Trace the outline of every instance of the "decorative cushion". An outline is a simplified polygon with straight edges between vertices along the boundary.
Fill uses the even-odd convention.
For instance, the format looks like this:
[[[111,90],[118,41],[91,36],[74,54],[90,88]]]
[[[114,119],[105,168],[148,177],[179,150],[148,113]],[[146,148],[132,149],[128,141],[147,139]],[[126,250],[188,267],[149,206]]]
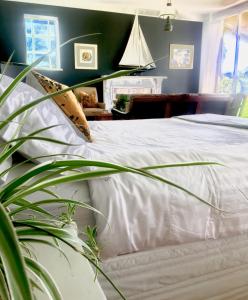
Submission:
[[[52,97],[56,103],[67,116],[76,126],[84,135],[88,141],[92,141],[89,128],[88,123],[85,116],[83,111],[76,97],[72,91],[68,91],[60,95]],[[33,74],[41,85],[48,93],[52,93],[63,90],[68,87],[51,79],[36,72],[33,72]]]
[[[96,108],[98,107],[98,103],[96,98],[94,94],[94,93],[89,94],[83,91],[80,91],[78,94],[78,100],[84,109],[85,108]]]
[[[96,88],[94,87],[81,87],[73,90],[73,91],[81,105],[84,107],[82,108],[95,108],[99,107],[97,92]]]

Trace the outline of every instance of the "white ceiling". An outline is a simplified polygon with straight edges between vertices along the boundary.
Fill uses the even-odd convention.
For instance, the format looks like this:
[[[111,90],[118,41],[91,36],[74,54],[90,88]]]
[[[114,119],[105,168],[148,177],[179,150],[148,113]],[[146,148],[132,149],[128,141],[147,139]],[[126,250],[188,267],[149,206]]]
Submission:
[[[137,13],[141,15],[154,16],[159,16],[162,12],[166,5],[167,0],[8,0],[11,1],[15,1],[32,3],[71,7],[85,9],[89,9],[107,11],[125,13],[133,14]],[[244,0],[172,0],[173,5],[177,9],[178,13],[178,18],[185,19],[197,20],[201,20],[208,15],[225,9],[230,7],[244,2],[248,2]]]

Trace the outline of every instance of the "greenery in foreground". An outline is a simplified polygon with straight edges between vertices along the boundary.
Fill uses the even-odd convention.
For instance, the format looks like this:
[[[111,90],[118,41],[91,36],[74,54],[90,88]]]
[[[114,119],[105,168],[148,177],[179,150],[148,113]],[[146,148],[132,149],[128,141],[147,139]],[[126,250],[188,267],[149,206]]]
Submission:
[[[99,213],[92,207],[82,202],[62,198],[51,192],[49,188],[56,185],[78,181],[89,180],[100,177],[126,172],[132,173],[168,184],[185,192],[208,205],[212,205],[186,189],[162,177],[152,174],[152,170],[159,168],[172,168],[212,164],[204,162],[170,164],[140,168],[84,159],[79,157],[68,160],[54,160],[56,153],[48,157],[48,162],[38,164],[23,174],[0,187],[0,299],[5,300],[31,300],[35,299],[34,293],[35,289],[43,290],[51,300],[61,300],[62,296],[54,280],[47,269],[31,254],[32,244],[44,244],[61,251],[58,245],[58,241],[64,243],[87,259],[110,283],[119,295],[121,299],[125,299],[124,295],[117,288],[107,275],[100,269],[97,262],[99,257],[98,248],[94,241],[95,229],[87,228],[87,234],[88,240],[85,242],[74,235],[64,225],[72,221],[74,207],[81,207]],[[17,137],[1,145],[0,151],[0,165],[14,153],[28,140],[42,140],[52,143],[64,144],[57,140],[46,138],[44,134],[50,128],[46,127],[23,137]],[[0,130],[4,130],[6,126],[18,116],[51,97],[81,86],[87,86],[101,82],[103,78],[93,80],[78,84],[59,92],[44,96],[19,108],[5,119],[0,121]],[[13,81],[0,97],[0,108],[18,84],[43,58],[40,58],[31,65],[26,67]],[[55,217],[46,207],[55,204],[69,206],[70,211],[59,218]],[[127,75],[138,70],[120,71],[105,77],[103,80]],[[27,199],[33,195],[34,200],[36,192],[41,192],[44,196],[43,200],[39,200],[31,202]],[[9,172],[22,166],[26,162],[22,162],[2,172],[0,178]],[[82,167],[94,167],[94,171],[77,172]],[[32,217],[20,217],[26,212],[34,212]],[[34,276],[38,281],[33,281]],[[36,160],[43,157],[35,157]]]

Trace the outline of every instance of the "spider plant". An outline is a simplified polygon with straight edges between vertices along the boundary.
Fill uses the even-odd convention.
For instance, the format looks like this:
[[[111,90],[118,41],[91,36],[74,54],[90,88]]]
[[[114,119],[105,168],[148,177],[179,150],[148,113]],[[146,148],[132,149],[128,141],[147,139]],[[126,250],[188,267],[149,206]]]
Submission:
[[[5,300],[35,300],[34,289],[44,287],[49,299],[60,300],[62,296],[48,270],[37,261],[28,251],[33,244],[45,244],[61,251],[58,246],[58,241],[64,243],[87,259],[93,266],[107,278],[122,299],[125,299],[124,295],[119,291],[111,280],[98,266],[98,249],[94,239],[97,230],[87,228],[88,241],[84,242],[64,227],[64,224],[71,221],[75,207],[80,207],[100,213],[87,204],[74,200],[61,198],[48,190],[51,186],[78,181],[90,180],[99,177],[107,176],[125,172],[129,172],[148,177],[152,180],[157,180],[180,189],[208,205],[212,205],[186,189],[164,178],[153,174],[152,170],[159,168],[173,168],[178,167],[211,164],[207,162],[170,164],[137,168],[99,161],[88,160],[78,157],[68,160],[53,160],[57,153],[53,153],[47,162],[38,164],[20,176],[0,186],[0,299]],[[4,130],[7,125],[17,117],[43,101],[77,87],[95,84],[103,80],[126,75],[138,70],[137,69],[129,71],[119,71],[105,77],[78,84],[61,91],[41,97],[19,108],[8,116],[5,120],[0,121],[0,130]],[[46,138],[43,133],[50,128],[46,127],[23,137],[16,137],[0,145],[0,165],[22,146],[27,140],[42,140],[52,143],[65,144],[57,140]],[[0,107],[20,82],[42,59],[42,57],[32,64],[26,67],[13,81],[0,97]],[[55,204],[63,205],[69,207],[68,213],[63,215],[60,219],[51,214],[47,207]],[[44,199],[31,202],[28,197],[32,195],[35,200],[35,192],[43,192]],[[9,172],[18,168],[26,162],[22,162],[5,170],[0,174],[0,178]],[[22,217],[22,212],[32,212],[32,217]],[[38,278],[39,284],[33,281],[31,274]],[[83,167],[95,167],[91,171]],[[88,170],[79,172],[79,169]]]

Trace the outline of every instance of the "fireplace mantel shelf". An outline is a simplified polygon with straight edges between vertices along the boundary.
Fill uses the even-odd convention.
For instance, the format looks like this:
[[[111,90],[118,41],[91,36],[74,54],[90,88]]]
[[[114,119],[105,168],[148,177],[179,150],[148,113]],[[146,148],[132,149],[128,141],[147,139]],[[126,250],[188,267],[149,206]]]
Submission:
[[[162,90],[162,82],[168,78],[165,76],[125,76],[116,78],[103,81],[103,90],[104,102],[107,110],[111,110],[113,106],[113,101],[116,100],[116,95],[119,94],[160,94]]]

